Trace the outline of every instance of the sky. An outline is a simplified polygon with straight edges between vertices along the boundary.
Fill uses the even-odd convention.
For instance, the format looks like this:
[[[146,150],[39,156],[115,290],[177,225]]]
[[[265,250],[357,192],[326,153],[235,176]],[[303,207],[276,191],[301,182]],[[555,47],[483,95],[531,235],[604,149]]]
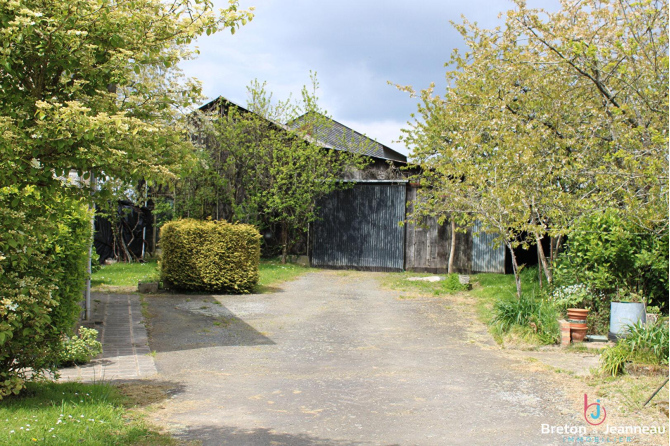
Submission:
[[[498,15],[514,6],[508,0],[370,0],[240,0],[241,8],[255,7],[255,18],[232,35],[226,31],[200,38],[196,44],[200,51],[198,59],[181,63],[185,75],[199,79],[203,85],[203,93],[210,99],[222,96],[241,105],[247,102],[247,87],[253,79],[267,82],[267,88],[276,99],[286,99],[290,94],[299,97],[302,86],[310,83],[310,71],[316,72],[320,87],[318,93],[320,106],[334,119],[404,154],[408,154],[408,148],[398,142],[401,127],[406,129],[419,100],[387,83],[413,86],[417,91],[427,88],[433,81],[436,85],[436,93],[441,94],[446,87],[446,65],[454,48],[465,49],[463,39],[449,22],[462,23],[461,15],[485,28],[491,28],[501,23]],[[218,0],[218,7],[224,7],[226,3]]]

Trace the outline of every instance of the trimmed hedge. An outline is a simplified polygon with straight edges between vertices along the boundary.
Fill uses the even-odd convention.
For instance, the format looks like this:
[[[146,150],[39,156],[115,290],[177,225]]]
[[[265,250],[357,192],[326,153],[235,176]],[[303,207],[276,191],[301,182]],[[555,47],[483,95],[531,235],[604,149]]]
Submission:
[[[258,270],[260,259],[260,234],[254,226],[243,224],[233,224],[223,221],[202,221],[191,219],[186,219],[166,223],[161,230],[161,247],[162,251],[161,278],[167,285],[178,289],[198,291],[236,293],[250,293],[258,281]]]

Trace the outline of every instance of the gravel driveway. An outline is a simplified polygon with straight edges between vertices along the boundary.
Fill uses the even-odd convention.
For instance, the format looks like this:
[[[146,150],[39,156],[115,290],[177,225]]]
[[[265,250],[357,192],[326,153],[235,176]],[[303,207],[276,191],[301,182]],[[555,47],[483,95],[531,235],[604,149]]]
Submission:
[[[184,388],[151,416],[172,428],[179,437],[198,440],[207,445],[535,445],[563,443],[563,436],[542,434],[541,425],[581,424],[564,395],[541,374],[524,371],[523,362],[511,360],[490,344],[490,337],[450,302],[450,298],[402,299],[400,292],[381,289],[378,279],[382,273],[319,271],[281,285],[275,294],[236,296],[163,296],[147,297],[151,322],[150,343],[161,378],[181,384]]]

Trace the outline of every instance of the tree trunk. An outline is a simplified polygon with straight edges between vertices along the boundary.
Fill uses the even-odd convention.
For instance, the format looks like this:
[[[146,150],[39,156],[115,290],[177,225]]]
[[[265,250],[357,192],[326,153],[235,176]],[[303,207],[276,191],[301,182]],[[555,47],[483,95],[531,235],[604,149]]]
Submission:
[[[451,243],[448,264],[448,274],[453,274],[453,266],[455,254],[456,242],[456,225],[452,215],[451,222]]]
[[[508,248],[510,253],[515,279],[517,294],[517,298],[521,299],[521,281],[520,274],[518,266],[517,261],[513,248],[510,243],[506,242]]]
[[[546,277],[549,285],[551,286],[553,279],[552,273],[543,249],[542,242],[541,244],[542,239],[540,238],[539,234],[535,233],[536,242],[537,246],[538,256]]]
[[[281,260],[282,264],[286,264],[287,260],[288,248],[288,226],[286,222],[282,222],[282,256]]]

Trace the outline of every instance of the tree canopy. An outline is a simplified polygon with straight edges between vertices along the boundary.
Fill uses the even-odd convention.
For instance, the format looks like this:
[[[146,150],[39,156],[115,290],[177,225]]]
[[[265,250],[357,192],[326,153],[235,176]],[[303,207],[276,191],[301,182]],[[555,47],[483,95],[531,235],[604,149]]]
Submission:
[[[412,160],[425,166],[422,211],[438,214],[453,212],[465,223],[480,219],[485,231],[498,233],[500,242],[512,248],[548,234],[553,237],[566,234],[577,217],[613,207],[644,231],[667,231],[668,209],[668,5],[666,0],[626,1],[592,0],[580,1],[562,0],[560,10],[553,12],[528,8],[523,0],[516,0],[516,8],[507,12],[504,25],[488,31],[466,20],[457,26],[469,47],[465,53],[455,51],[451,60],[453,69],[447,72],[448,90],[441,96],[435,95],[432,87],[422,92],[418,116],[405,133],[405,141],[413,147]],[[551,279],[549,268],[545,265],[547,276]]]
[[[144,178],[170,176],[174,167],[180,164],[189,151],[190,142],[185,137],[182,113],[200,99],[200,87],[196,81],[183,79],[176,64],[195,55],[189,45],[196,37],[225,29],[234,30],[252,18],[251,12],[238,10],[237,1],[231,0],[226,9],[216,12],[211,0],[77,0],[49,1],[31,0],[13,1],[3,0],[0,4],[2,43],[0,47],[0,90],[4,99],[0,102],[0,187],[10,184],[37,185],[42,188],[57,187],[72,169],[87,179],[87,172],[128,181]],[[86,195],[87,189],[73,187],[71,192]]]
[[[248,88],[249,98],[246,109],[224,101],[217,104],[217,108],[203,115],[199,124],[202,143],[199,148],[200,162],[189,172],[184,174],[177,186],[178,215],[231,220],[254,224],[263,232],[277,233],[284,261],[292,246],[304,235],[309,223],[317,219],[317,200],[330,192],[349,185],[340,181],[348,169],[363,168],[368,159],[354,152],[327,149],[317,140],[319,132],[327,130],[332,123],[318,105],[318,81],[313,73],[312,88],[303,87],[299,100],[273,101],[271,93],[267,91],[265,83],[252,82]],[[292,128],[290,122],[301,116],[299,128]]]

